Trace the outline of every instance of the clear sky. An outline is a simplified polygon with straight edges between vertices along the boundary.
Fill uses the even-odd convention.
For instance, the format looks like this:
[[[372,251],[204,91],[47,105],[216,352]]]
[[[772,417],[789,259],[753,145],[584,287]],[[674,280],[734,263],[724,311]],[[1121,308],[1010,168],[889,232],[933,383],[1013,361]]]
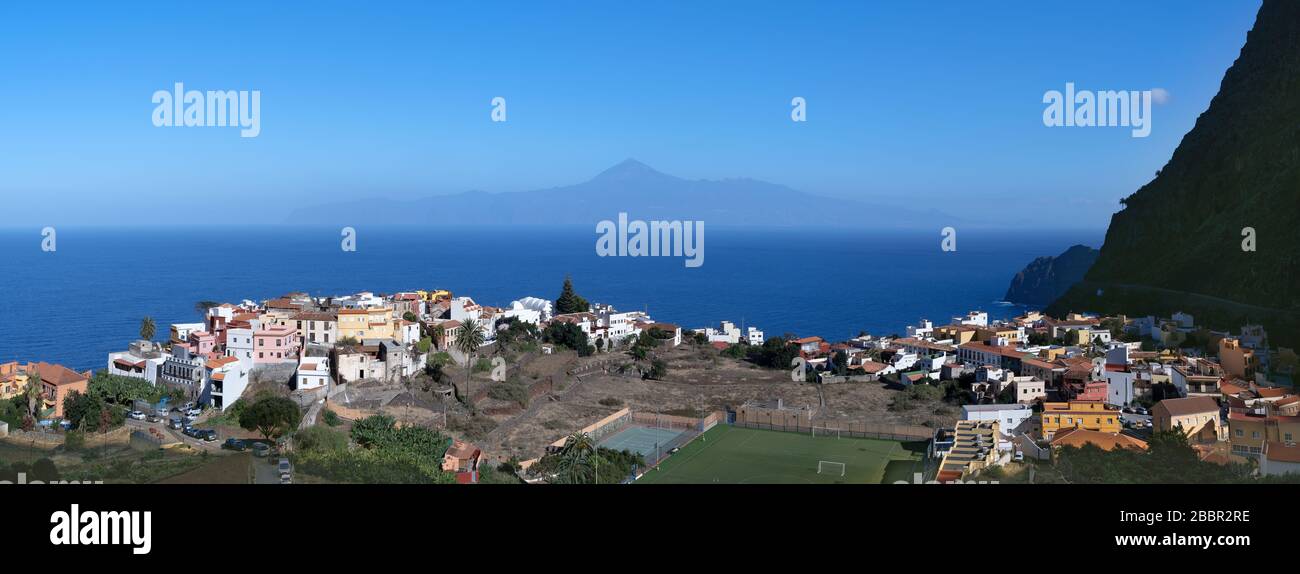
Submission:
[[[198,208],[221,205],[240,222],[278,221],[285,206],[359,197],[415,197],[470,190],[517,191],[577,183],[630,156],[669,174],[690,178],[753,177],[828,196],[944,206],[948,212],[1019,222],[1042,219],[1103,228],[1120,199],[1151,179],[1212,98],[1252,25],[1259,1],[1101,0],[1082,4],[1024,0],[988,2],[721,2],[647,0],[640,2],[58,2],[3,2],[0,9],[0,188],[9,226],[136,222],[147,212],[150,219],[197,217]],[[1138,140],[1121,128],[1046,128],[1042,120],[1044,91],[1063,90],[1066,81],[1093,90],[1167,90],[1169,102],[1154,108],[1152,135]],[[151,124],[152,94],[179,82],[197,90],[261,90],[261,134],[240,139],[237,128],[157,128]],[[808,122],[790,121],[790,99],[806,97]],[[508,122],[492,123],[490,100],[506,97]]]

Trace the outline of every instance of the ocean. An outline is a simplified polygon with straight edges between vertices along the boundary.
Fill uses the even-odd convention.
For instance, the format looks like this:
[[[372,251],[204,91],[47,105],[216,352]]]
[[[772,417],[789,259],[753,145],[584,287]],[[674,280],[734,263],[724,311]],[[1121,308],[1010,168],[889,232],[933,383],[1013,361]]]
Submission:
[[[841,340],[865,331],[875,334],[901,333],[924,316],[938,323],[977,308],[996,318],[1015,316],[1025,308],[1000,301],[1012,277],[1035,257],[1058,254],[1077,242],[1098,248],[1105,232],[959,231],[956,252],[942,252],[939,232],[707,229],[703,266],[689,269],[675,257],[598,257],[592,228],[356,227],[356,251],[345,252],[338,227],[57,228],[55,251],[43,251],[40,227],[0,229],[0,361],[49,361],[81,370],[104,368],[108,352],[123,350],[137,336],[141,319],[150,315],[158,325],[156,339],[165,339],[170,323],[199,322],[196,301],[259,301],[295,291],[323,295],[444,288],[487,305],[504,306],[527,295],[555,299],[567,274],[578,293],[590,301],[611,304],[621,310],[647,310],[654,319],[692,328],[715,326],[724,319],[759,328],[770,337],[787,333]]]

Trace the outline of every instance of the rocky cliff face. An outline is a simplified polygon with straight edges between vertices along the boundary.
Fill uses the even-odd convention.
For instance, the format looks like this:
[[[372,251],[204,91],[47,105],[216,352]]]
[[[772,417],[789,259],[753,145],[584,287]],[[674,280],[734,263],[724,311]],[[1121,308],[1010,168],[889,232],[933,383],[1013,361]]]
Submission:
[[[1220,328],[1236,329],[1243,320],[1271,322],[1279,329],[1295,329],[1300,311],[1300,168],[1300,1],[1265,0],[1239,57],[1223,77],[1220,90],[1155,179],[1124,200],[1125,207],[1113,216],[1099,257],[1083,281],[1046,309],[1050,314],[1084,310],[1130,314],[1167,313],[1179,306],[1199,309]],[[1257,249],[1243,250],[1243,235],[1253,231]]]
[[[1037,306],[1043,306],[1053,302],[1084,277],[1097,258],[1099,251],[1083,245],[1075,245],[1055,257],[1046,256],[1037,258],[1013,278],[1004,299],[1013,303]]]

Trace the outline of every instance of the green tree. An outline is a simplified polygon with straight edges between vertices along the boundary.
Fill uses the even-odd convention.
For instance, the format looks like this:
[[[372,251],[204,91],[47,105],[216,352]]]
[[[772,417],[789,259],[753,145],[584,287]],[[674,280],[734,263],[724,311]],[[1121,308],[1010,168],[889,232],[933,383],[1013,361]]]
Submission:
[[[215,301],[205,300],[203,301],[196,302],[194,308],[197,313],[202,316],[206,316],[209,309],[220,306],[220,303]]]
[[[666,362],[657,358],[651,361],[651,369],[646,373],[645,378],[655,380],[663,380],[667,373],[668,369]]]
[[[559,477],[561,482],[573,484],[581,484],[591,482],[595,477],[594,459],[596,452],[596,442],[586,433],[578,432],[567,437],[564,445],[559,452]]]
[[[591,347],[588,341],[588,336],[575,324],[564,322],[553,322],[543,331],[542,336],[543,341],[553,343],[577,351],[580,356],[587,356],[591,354]]]
[[[560,296],[556,299],[556,313],[561,314],[584,312],[589,311],[590,306],[586,300],[575,293],[570,276],[566,276]]]
[[[147,316],[141,320],[139,333],[141,338],[151,342],[156,333],[156,326],[154,321],[151,317]]]
[[[466,356],[466,374],[467,378],[466,391],[466,398],[471,397],[471,388],[474,359],[485,340],[482,324],[477,319],[470,318],[462,321],[462,330],[455,342],[455,347]]]
[[[255,431],[270,440],[280,437],[296,428],[301,421],[302,414],[297,404],[288,398],[275,396],[265,396],[258,399],[250,406],[242,411],[239,416],[239,425],[246,430]]]

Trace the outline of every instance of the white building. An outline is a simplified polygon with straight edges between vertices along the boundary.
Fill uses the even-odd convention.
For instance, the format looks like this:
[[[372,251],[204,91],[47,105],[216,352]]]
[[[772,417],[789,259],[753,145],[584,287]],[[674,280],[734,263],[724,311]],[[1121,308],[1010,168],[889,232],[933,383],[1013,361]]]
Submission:
[[[536,312],[539,318],[535,323],[549,320],[554,314],[553,303],[549,300],[537,297],[525,297],[511,303],[511,309],[518,308]]]
[[[988,404],[984,405],[962,405],[962,420],[991,421],[997,421],[1000,435],[999,450],[1010,450],[1012,446],[1011,438],[1024,432],[1030,424],[1026,422],[1035,417],[1031,405],[1021,404]]]
[[[501,314],[502,319],[513,318],[523,323],[527,323],[535,325],[539,325],[544,320],[543,315],[549,315],[549,312],[544,314],[542,311],[534,308],[527,307],[520,301],[513,301],[508,309],[503,310]]]
[[[979,311],[970,311],[964,316],[953,317],[952,323],[958,325],[967,325],[987,327],[989,318],[987,312]]]
[[[253,336],[258,326],[248,327],[232,327],[227,330],[227,338],[225,356],[233,357],[244,363],[246,367],[251,369],[254,364],[254,340]]]
[[[922,319],[916,326],[907,326],[906,328],[907,338],[926,339],[933,336],[933,326],[932,322],[926,319]]]
[[[709,327],[710,328],[697,329],[694,331],[703,333],[709,342],[721,342],[729,344],[737,344],[741,338],[741,330],[733,323],[729,321],[722,321],[717,329]]]
[[[1195,324],[1194,321],[1194,317],[1190,314],[1181,311],[1174,313],[1170,318],[1182,328],[1187,329],[1193,328]]]
[[[293,382],[294,390],[311,390],[325,387],[329,384],[330,376],[330,370],[328,357],[305,357],[300,358]]]
[[[112,375],[140,378],[152,384],[157,384],[158,374],[166,359],[161,346],[145,340],[139,340],[130,344],[128,351],[109,353],[107,361],[107,372]]]
[[[200,403],[207,404],[218,410],[223,410],[237,401],[248,387],[249,377],[251,367],[235,357],[228,356],[206,361],[203,370],[203,389],[199,399]]]
[[[188,340],[190,333],[200,331],[204,331],[206,327],[204,323],[200,322],[198,323],[182,323],[172,324],[170,327],[171,340],[174,342],[183,342]]]

